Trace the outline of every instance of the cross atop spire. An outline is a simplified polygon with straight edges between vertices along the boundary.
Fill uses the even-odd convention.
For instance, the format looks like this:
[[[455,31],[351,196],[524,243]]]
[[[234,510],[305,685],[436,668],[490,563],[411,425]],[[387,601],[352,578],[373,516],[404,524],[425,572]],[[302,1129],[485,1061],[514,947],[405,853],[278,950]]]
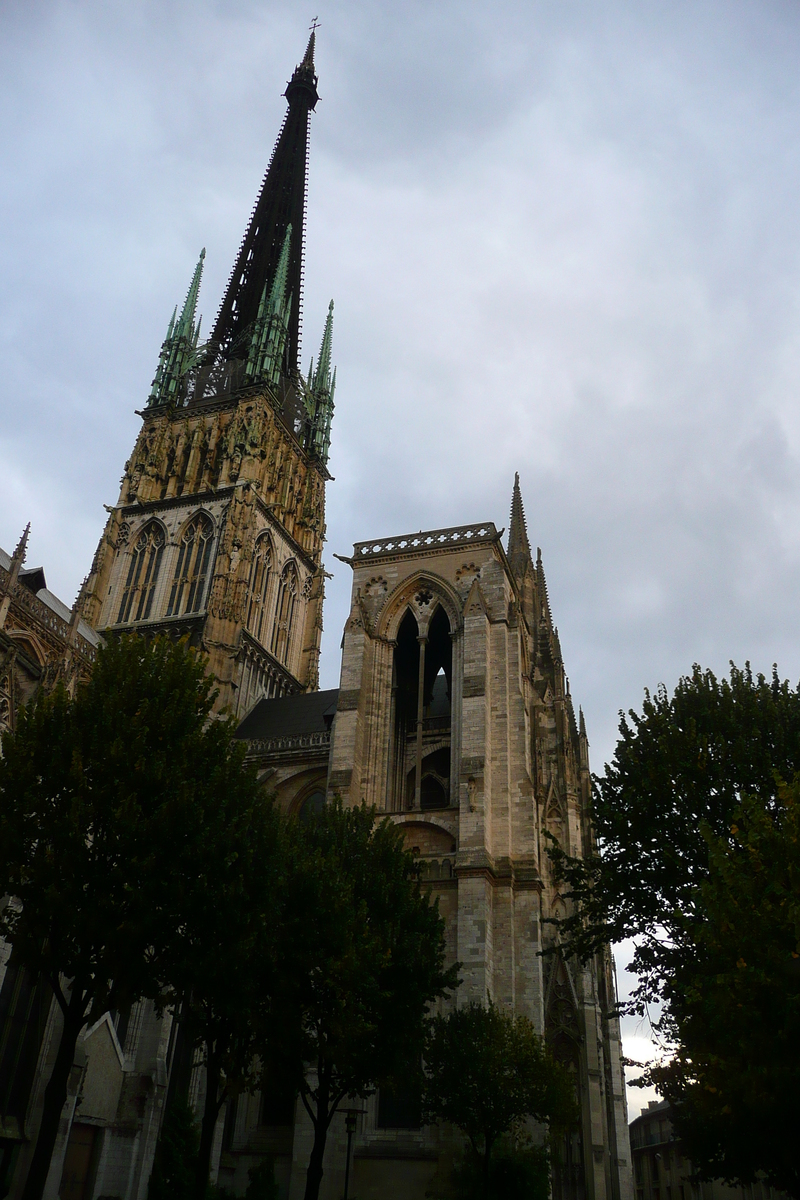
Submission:
[[[284,92],[288,109],[243,240],[210,338],[207,360],[246,360],[265,287],[268,295],[278,270],[287,230],[291,227],[284,296],[293,296],[285,348],[286,370],[290,377],[296,375],[299,362],[307,167],[307,152],[310,115],[318,102],[317,79],[314,67],[315,29],[314,22],[303,59],[296,68]]]
[[[531,549],[528,536],[519,480],[519,473],[515,473],[515,478],[512,496],[508,549],[508,560],[513,571],[518,575],[522,574],[527,564],[532,562]]]

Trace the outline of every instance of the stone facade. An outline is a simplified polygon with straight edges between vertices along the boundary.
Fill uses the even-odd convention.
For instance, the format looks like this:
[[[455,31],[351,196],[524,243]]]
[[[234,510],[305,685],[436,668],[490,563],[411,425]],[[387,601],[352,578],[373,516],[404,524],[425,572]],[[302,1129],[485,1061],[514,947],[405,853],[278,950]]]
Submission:
[[[118,503],[111,511],[80,602],[84,618],[101,632],[129,630],[186,634],[206,652],[220,687],[219,707],[243,715],[261,695],[281,695],[317,686],[324,580],[321,564],[326,469],[308,456],[284,420],[275,396],[265,389],[180,410],[165,406],[146,410],[140,435],[126,468]],[[136,578],[137,557],[146,559]],[[149,554],[154,568],[147,574]]]
[[[454,1002],[491,1001],[529,1017],[574,1076],[581,1109],[581,1129],[565,1147],[554,1181],[554,1196],[598,1200],[632,1200],[632,1182],[620,1037],[610,951],[581,968],[556,953],[552,919],[564,914],[566,903],[551,879],[545,833],[579,856],[592,845],[588,744],[582,716],[576,721],[540,558],[531,557],[518,483],[514,490],[508,551],[492,522],[357,544],[347,560],[353,571],[351,611],[345,626],[340,685],[330,741],[326,792],[351,804],[372,803],[400,826],[446,922],[448,960],[460,962],[462,982]],[[458,1142],[439,1129],[404,1128],[391,1113],[387,1121],[379,1093],[366,1104],[353,1146],[352,1191],[361,1198],[394,1194],[417,1198],[446,1173]],[[241,1187],[265,1137],[283,1137],[277,1160],[290,1200],[301,1197],[310,1133],[301,1105],[294,1130],[265,1127],[254,1104],[237,1121],[221,1161],[220,1177]],[[250,757],[276,779],[289,745],[258,740],[258,706],[240,733],[250,739]],[[344,1169],[342,1120],[338,1119],[327,1157],[323,1196],[332,1200],[341,1190]],[[309,787],[298,757],[295,778],[283,771],[279,794],[286,809],[298,809]],[[318,745],[312,768],[320,779]]]

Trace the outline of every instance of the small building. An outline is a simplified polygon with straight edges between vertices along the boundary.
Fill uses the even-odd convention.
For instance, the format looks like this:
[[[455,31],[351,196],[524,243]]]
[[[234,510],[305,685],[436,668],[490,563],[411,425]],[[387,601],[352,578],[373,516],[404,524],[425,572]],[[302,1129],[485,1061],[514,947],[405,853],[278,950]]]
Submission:
[[[672,1125],[670,1104],[666,1101],[651,1101],[638,1117],[630,1123],[630,1141],[633,1164],[636,1200],[789,1200],[785,1193],[776,1191],[763,1181],[749,1186],[732,1186],[720,1180],[700,1182],[693,1179],[694,1169],[692,1162],[687,1158]]]

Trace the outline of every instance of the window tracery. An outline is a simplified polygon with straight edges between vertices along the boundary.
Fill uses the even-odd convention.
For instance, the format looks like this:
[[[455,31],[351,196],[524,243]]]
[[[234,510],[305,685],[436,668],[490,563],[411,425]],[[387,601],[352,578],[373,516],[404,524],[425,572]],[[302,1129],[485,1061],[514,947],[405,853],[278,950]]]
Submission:
[[[298,586],[297,569],[294,562],[290,561],[286,564],[281,573],[278,590],[275,621],[273,630],[271,652],[285,665],[288,661],[292,635],[292,629]]]
[[[117,620],[118,624],[130,621],[148,620],[152,610],[155,589],[159,574],[166,539],[163,527],[157,521],[152,521],[142,529],[133,547]]]
[[[203,601],[213,543],[213,525],[208,517],[201,513],[195,516],[185,527],[181,536],[179,552],[170,593],[167,615],[172,616],[199,611]]]
[[[249,583],[246,620],[246,627],[257,641],[262,642],[267,609],[266,603],[273,553],[272,543],[268,534],[262,534],[256,542],[251,567]]]

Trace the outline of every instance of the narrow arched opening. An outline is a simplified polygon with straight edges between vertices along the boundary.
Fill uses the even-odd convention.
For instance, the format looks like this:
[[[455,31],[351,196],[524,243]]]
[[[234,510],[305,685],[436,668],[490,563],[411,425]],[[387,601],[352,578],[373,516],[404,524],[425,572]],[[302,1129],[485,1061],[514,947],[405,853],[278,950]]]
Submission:
[[[420,627],[413,611],[409,607],[399,626],[394,650],[392,709],[392,770],[390,782],[390,807],[397,809],[433,809],[447,807],[450,802],[450,761],[452,658],[451,628],[445,609],[440,605],[435,610],[429,622]]]

